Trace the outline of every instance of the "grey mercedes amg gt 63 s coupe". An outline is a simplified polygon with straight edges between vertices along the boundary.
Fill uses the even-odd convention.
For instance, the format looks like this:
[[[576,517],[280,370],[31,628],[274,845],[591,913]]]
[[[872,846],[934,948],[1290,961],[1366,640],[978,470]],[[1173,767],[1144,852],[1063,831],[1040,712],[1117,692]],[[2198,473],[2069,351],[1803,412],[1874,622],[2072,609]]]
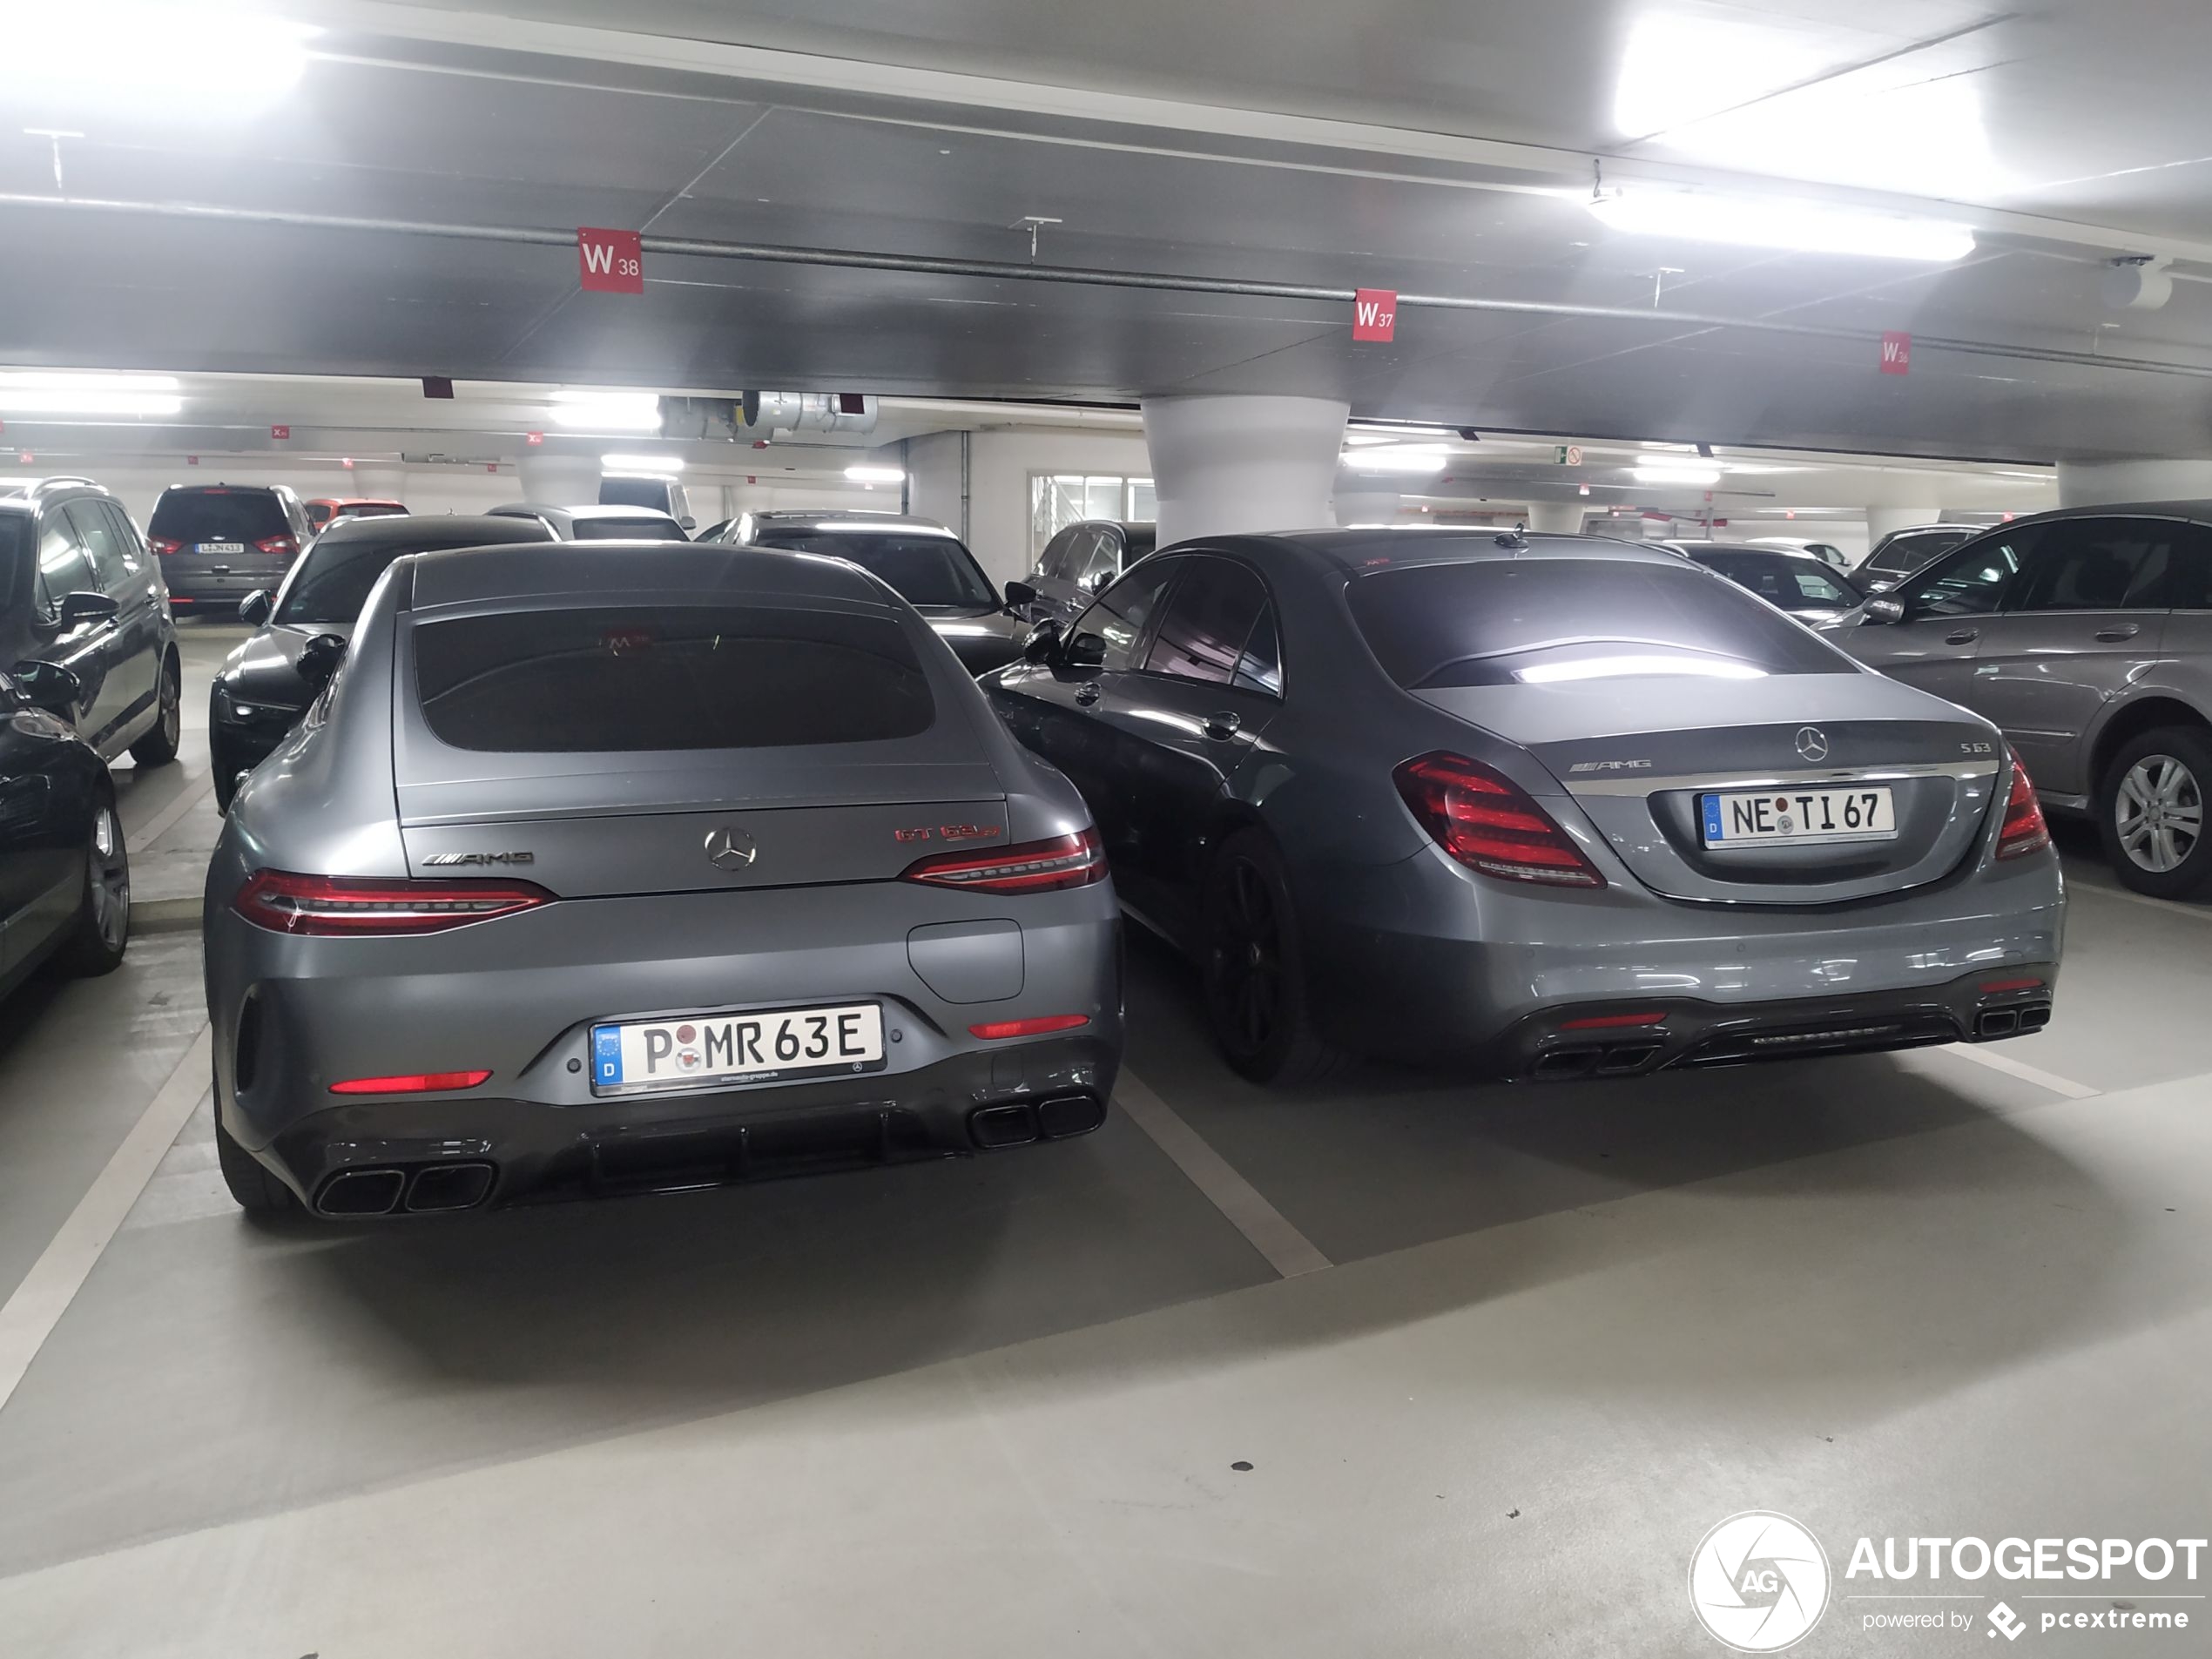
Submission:
[[[1312,1075],[1345,1050],[1545,1080],[2010,1037],[2048,1022],[2061,947],[2062,881],[2031,786],[1995,728],[1973,714],[1871,672],[1728,579],[1676,556],[1595,538],[1386,529],[1231,538],[1163,550],[1107,588],[1067,631],[1042,624],[1019,663],[982,681],[1012,732],[1074,779],[1093,807],[1125,908],[1197,960],[1211,1026],[1231,1065],[1260,1082]]]
[[[987,1150],[1086,1133],[1102,1123],[1122,1051],[1117,909],[1091,820],[1074,787],[1012,742],[948,646],[880,580],[837,559],[721,547],[646,543],[534,545],[421,553],[395,561],[369,593],[345,657],[293,733],[239,788],[207,878],[205,939],[219,1157],[242,1206],[351,1217],[466,1209],[543,1190],[671,1189],[829,1163]]]

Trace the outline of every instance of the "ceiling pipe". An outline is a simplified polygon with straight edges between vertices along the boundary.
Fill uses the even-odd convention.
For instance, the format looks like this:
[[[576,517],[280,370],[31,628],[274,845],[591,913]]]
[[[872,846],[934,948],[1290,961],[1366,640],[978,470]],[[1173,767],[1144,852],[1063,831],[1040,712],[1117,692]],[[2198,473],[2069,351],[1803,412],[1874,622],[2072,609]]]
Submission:
[[[640,239],[644,253],[811,266],[1351,305],[1353,288],[1016,262],[645,235]],[[332,230],[575,250],[576,231],[482,226],[178,203],[151,203],[0,192],[0,206],[314,230]],[[1426,309],[1643,323],[1703,331],[1722,330],[1876,346],[1880,332],[1642,307],[1399,293],[1399,309]],[[2027,346],[1915,334],[1916,350],[2212,380],[2212,367]]]

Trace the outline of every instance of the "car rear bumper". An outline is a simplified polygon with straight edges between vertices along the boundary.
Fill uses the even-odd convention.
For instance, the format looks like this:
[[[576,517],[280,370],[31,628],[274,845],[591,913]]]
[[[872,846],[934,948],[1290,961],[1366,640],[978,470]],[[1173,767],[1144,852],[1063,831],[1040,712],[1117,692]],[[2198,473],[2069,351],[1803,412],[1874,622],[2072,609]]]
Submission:
[[[274,592],[290,568],[290,559],[271,556],[239,556],[225,559],[196,555],[164,555],[160,565],[172,606],[201,610],[234,612],[237,604],[253,591],[266,590]],[[219,573],[206,567],[218,563],[227,568]]]

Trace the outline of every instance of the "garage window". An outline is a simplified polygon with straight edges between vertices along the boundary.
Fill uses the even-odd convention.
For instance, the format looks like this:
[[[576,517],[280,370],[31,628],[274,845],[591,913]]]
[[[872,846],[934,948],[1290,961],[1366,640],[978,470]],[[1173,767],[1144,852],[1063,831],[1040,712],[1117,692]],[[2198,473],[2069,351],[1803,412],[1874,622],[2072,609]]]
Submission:
[[[426,724],[439,740],[462,750],[518,752],[610,752],[759,748],[885,741],[914,738],[934,722],[934,702],[925,672],[899,624],[887,619],[831,612],[698,606],[531,610],[419,624],[413,631],[417,693]]]

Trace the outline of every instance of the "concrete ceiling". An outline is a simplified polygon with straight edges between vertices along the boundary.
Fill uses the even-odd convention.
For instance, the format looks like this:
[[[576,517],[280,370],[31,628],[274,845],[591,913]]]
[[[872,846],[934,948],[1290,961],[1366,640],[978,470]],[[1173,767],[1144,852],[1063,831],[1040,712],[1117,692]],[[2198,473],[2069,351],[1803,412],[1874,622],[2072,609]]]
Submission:
[[[809,0],[807,4],[502,0],[506,12],[321,0],[289,10],[320,26],[303,78],[279,98],[125,95],[98,82],[18,81],[0,148],[0,237],[32,256],[0,260],[0,361],[281,374],[448,374],[477,380],[1118,401],[1170,392],[1294,392],[1345,397],[1359,414],[1534,432],[2033,461],[2205,454],[2212,439],[2212,115],[2195,84],[2212,43],[2212,7],[2134,0],[2003,17],[1936,0],[1824,4],[1414,3],[1022,4],[1013,0]],[[573,252],[483,238],[599,224],[708,242],[799,244],[962,260],[1028,260],[1025,214],[1048,215],[1039,263],[1626,310],[1662,307],[1661,318],[1406,310],[1393,345],[1353,346],[1342,303],[651,255],[643,297],[578,293]],[[1954,266],[1763,251],[1608,231],[1575,200],[1601,158],[1608,181],[1675,181],[1940,213],[1976,226],[1978,250]],[[2179,280],[2162,310],[2114,310],[2100,296],[2109,259],[2135,253],[2172,257]],[[1916,336],[1910,376],[1877,372],[1881,331]],[[1663,320],[1676,312],[1824,330],[1805,335]],[[340,217],[445,226],[447,236],[332,225]],[[179,206],[294,220],[172,216]]]

